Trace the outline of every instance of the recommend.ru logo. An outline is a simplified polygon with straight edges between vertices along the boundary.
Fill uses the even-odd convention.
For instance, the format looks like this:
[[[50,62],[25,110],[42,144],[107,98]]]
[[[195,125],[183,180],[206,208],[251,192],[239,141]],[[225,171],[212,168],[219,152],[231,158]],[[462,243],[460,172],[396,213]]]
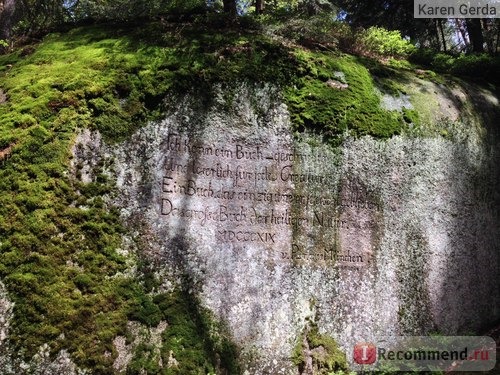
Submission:
[[[494,368],[496,363],[496,343],[492,338],[485,336],[415,336],[411,337],[386,337],[370,342],[362,342],[355,344],[353,352],[353,361],[357,367],[366,370],[403,371],[488,371]]]

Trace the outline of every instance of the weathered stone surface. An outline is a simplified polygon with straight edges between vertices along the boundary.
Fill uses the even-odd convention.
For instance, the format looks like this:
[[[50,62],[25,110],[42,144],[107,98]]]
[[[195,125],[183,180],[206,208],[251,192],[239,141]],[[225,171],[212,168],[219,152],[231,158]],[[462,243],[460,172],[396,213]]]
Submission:
[[[9,349],[8,351],[7,341],[10,325],[10,321],[12,317],[12,312],[14,304],[9,300],[4,284],[0,281],[0,366],[5,366],[8,361]]]
[[[8,101],[8,97],[7,96],[3,90],[3,89],[0,88],[0,105],[6,103]]]
[[[346,140],[340,148],[331,148],[312,135],[293,137],[286,107],[274,98],[274,90],[241,88],[229,107],[221,97],[211,108],[201,108],[190,98],[163,121],[143,127],[128,141],[119,145],[105,145],[97,133],[81,132],[75,148],[76,161],[84,165],[81,178],[90,182],[93,168],[102,159],[113,161],[107,172],[116,179],[117,190],[109,201],[119,206],[132,234],[142,239],[142,254],[155,260],[167,288],[187,274],[191,289],[216,316],[227,323],[234,340],[240,347],[249,373],[291,374],[296,372],[290,360],[291,352],[308,319],[315,320],[321,332],[333,336],[349,355],[354,342],[379,335],[423,334],[436,330],[449,334],[471,332],[499,318],[499,288],[497,280],[499,260],[498,195],[498,147],[482,137],[480,128],[468,128],[469,136],[461,139],[394,137],[384,142],[368,137]]]
[[[118,354],[113,364],[113,368],[117,374],[123,374],[127,372],[127,367],[133,358],[134,352],[140,344],[152,346],[153,350],[151,354],[159,365],[160,368],[163,367],[162,359],[160,354],[161,340],[161,335],[167,327],[167,322],[161,321],[157,327],[149,328],[143,326],[139,323],[135,322],[128,322],[128,329],[133,338],[130,343],[127,343],[127,338],[123,336],[117,336],[113,341],[114,346]],[[176,361],[173,357],[169,362]],[[168,362],[167,366],[170,367]]]

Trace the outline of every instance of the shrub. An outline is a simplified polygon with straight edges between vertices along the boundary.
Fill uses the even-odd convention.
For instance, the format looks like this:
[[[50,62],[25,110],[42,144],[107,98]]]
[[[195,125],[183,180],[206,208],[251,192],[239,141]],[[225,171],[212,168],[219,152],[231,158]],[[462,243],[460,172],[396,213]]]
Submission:
[[[399,57],[404,58],[410,55],[415,50],[415,46],[411,44],[408,40],[402,38],[399,30],[390,31],[380,27],[370,27],[369,29],[365,30],[360,33],[359,40],[366,51],[372,54],[385,57]]]
[[[431,65],[433,68],[439,71],[448,72],[452,67],[454,63],[454,58],[450,55],[443,53],[437,53],[432,60]]]
[[[408,58],[409,61],[416,64],[426,65],[427,66],[431,65],[433,59],[436,54],[436,51],[429,48],[416,48],[410,55]]]
[[[2,39],[0,39],[0,53],[2,53],[8,51],[9,45],[9,44],[6,40]]]
[[[277,27],[276,33],[303,45],[307,47],[334,48],[338,47],[342,48],[351,44],[344,41],[352,39],[352,32],[350,26],[342,22],[334,20],[331,14],[321,14],[316,16],[305,18],[293,18]]]
[[[420,64],[424,66],[429,66],[436,71],[442,73],[451,73],[457,75],[486,79],[490,82],[495,83],[499,82],[497,73],[500,68],[500,57],[496,57],[485,54],[463,54],[455,55],[441,52],[437,52],[427,49],[420,49],[413,52],[409,60],[414,63]]]
[[[491,56],[486,54],[478,54],[468,55],[462,54],[457,57],[453,62],[451,72],[455,74],[475,75],[482,76],[486,77],[490,75],[495,76],[498,70],[500,63],[500,59]]]

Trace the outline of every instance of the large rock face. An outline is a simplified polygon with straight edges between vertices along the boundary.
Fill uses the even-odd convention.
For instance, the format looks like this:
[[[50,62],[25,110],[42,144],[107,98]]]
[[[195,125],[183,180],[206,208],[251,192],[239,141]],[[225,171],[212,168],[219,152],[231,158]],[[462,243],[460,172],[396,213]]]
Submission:
[[[297,372],[289,358],[308,320],[316,322],[321,332],[334,338],[350,358],[354,342],[386,335],[418,335],[436,331],[448,334],[473,332],[500,317],[498,274],[499,257],[498,198],[498,149],[480,127],[455,128],[449,138],[398,136],[382,141],[367,137],[346,140],[341,147],[329,147],[313,134],[293,136],[286,107],[276,99],[272,88],[241,89],[230,104],[220,98],[209,108],[202,108],[190,97],[162,121],[148,124],[122,145],[106,145],[95,132],[83,131],[77,139],[76,160],[84,165],[82,179],[90,179],[94,165],[104,162],[118,186],[110,201],[119,207],[133,237],[139,239],[140,254],[154,261],[166,289],[183,281],[219,319],[226,323],[233,339],[242,350],[242,358],[249,373],[293,374]]]

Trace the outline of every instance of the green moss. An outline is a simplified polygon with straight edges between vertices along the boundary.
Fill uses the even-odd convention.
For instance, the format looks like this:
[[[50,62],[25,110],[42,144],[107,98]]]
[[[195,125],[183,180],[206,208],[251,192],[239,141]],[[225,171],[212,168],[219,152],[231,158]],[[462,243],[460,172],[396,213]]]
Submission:
[[[296,57],[299,63],[299,74],[294,85],[285,90],[285,97],[291,113],[292,121],[298,130],[312,129],[322,134],[328,139],[347,132],[353,135],[364,135],[369,134],[377,137],[386,138],[401,131],[402,119],[400,115],[393,111],[386,111],[380,108],[380,100],[376,93],[372,77],[366,67],[355,58],[351,56],[343,56],[339,57],[332,54],[300,50],[296,52]],[[340,82],[335,72],[342,72],[345,76],[349,87],[345,88],[335,86],[335,82]]]
[[[271,82],[281,87],[292,114],[292,120],[298,130],[309,128],[323,133],[328,137],[350,130],[354,135],[370,134],[377,137],[387,137],[399,131],[401,120],[397,115],[380,110],[377,96],[374,91],[372,79],[363,62],[352,57],[287,48],[260,35],[253,33],[246,34],[238,30],[212,30],[202,25],[166,32],[160,24],[151,23],[135,30],[111,30],[100,27],[76,29],[66,34],[50,34],[32,54],[19,61],[14,55],[0,56],[0,67],[12,61],[16,62],[7,73],[4,88],[10,99],[2,108],[7,115],[2,117],[2,125],[9,129],[21,130],[40,123],[52,127],[66,127],[87,126],[99,129],[108,141],[119,141],[126,138],[147,120],[160,116],[165,96],[197,90],[210,101],[212,88],[215,83],[233,85],[238,81]],[[329,80],[338,81],[337,71],[345,74],[349,87],[343,91],[328,86]]]
[[[304,338],[302,334],[297,341],[294,347],[292,352],[291,359],[293,364],[298,367],[303,365],[304,364],[306,360],[305,355],[303,349],[303,340]]]
[[[112,366],[116,354],[112,341],[118,335],[125,335],[129,318],[153,327],[166,316],[159,309],[159,305],[147,294],[142,282],[123,276],[126,266],[124,258],[114,250],[121,245],[122,227],[116,210],[107,209],[101,197],[112,189],[104,175],[99,174],[96,182],[88,184],[78,183],[67,176],[70,146],[75,124],[62,122],[52,128],[37,124],[15,131],[13,135],[5,137],[4,145],[13,145],[12,157],[2,164],[0,171],[0,276],[6,285],[14,305],[14,314],[9,339],[13,349],[29,358],[45,343],[49,343],[53,354],[64,348],[69,351],[74,361],[80,366],[102,374],[113,373]]]
[[[167,321],[167,327],[163,333],[161,346],[158,354],[165,365],[170,360],[175,359],[176,366],[159,368],[159,358],[155,353],[156,347],[143,343],[137,346],[131,363],[127,370],[128,374],[139,374],[145,371],[149,374],[200,374],[215,373],[217,366],[231,374],[239,374],[240,370],[236,361],[237,355],[236,349],[229,339],[226,330],[215,322],[211,314],[199,305],[197,299],[186,291],[177,290],[171,293],[157,295],[145,305],[140,306],[135,312],[142,315],[142,319],[149,319],[152,311],[156,317],[155,325],[161,320]]]
[[[333,371],[342,373],[348,371],[348,366],[345,353],[340,350],[335,340],[329,336],[320,333],[317,324],[309,321],[309,325],[305,328],[303,333],[299,338],[292,353],[292,361],[298,368],[301,373],[306,363],[306,355],[312,356],[312,365],[315,370],[315,374],[329,374]]]
[[[418,111],[412,109],[402,108],[403,118],[406,123],[416,125],[420,123],[420,119]]]

